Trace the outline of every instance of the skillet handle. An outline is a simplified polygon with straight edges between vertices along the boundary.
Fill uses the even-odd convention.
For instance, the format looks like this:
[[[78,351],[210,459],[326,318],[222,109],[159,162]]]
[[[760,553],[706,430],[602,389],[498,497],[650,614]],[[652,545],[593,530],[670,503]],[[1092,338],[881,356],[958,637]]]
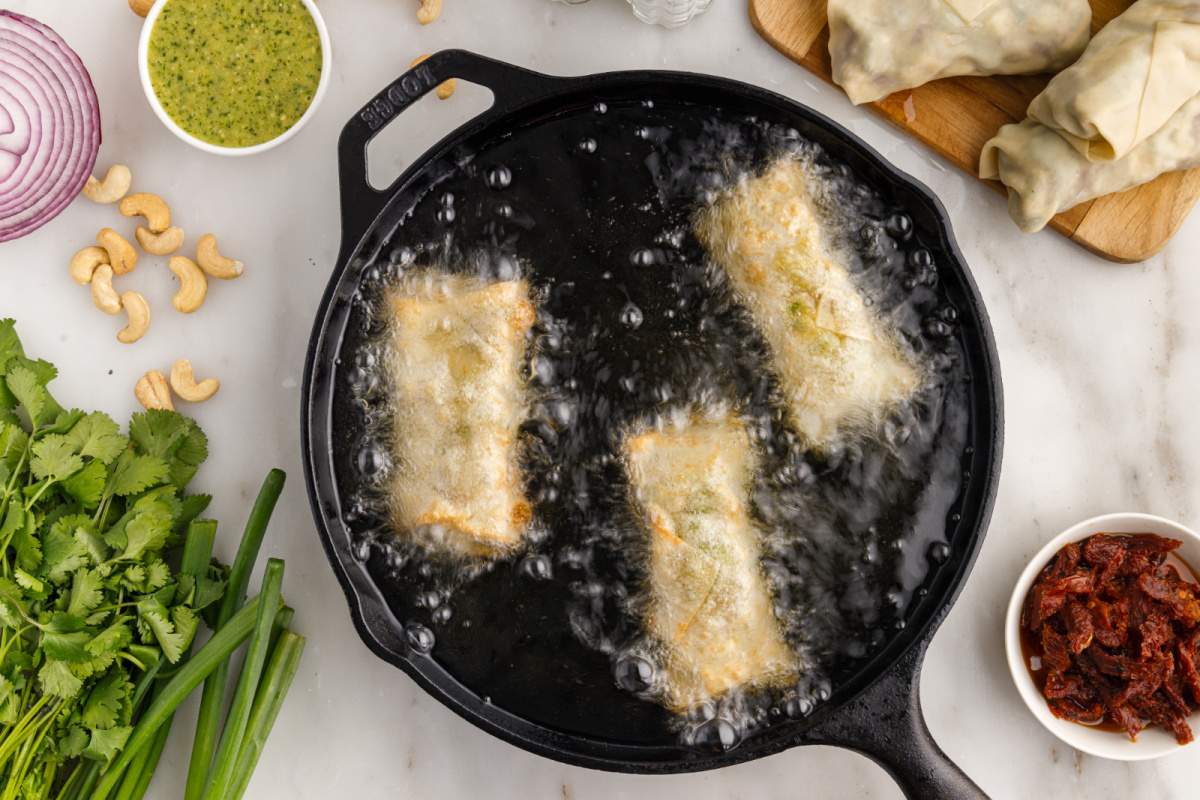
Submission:
[[[545,75],[513,66],[463,50],[445,50],[434,54],[399,77],[359,110],[343,129],[338,142],[339,173],[343,234],[341,263],[345,263],[348,248],[353,248],[381,212],[395,189],[407,176],[403,174],[385,190],[376,190],[368,183],[366,150],[369,142],[393,120],[415,102],[447,79],[458,78],[485,86],[494,93],[494,105],[469,124],[481,125],[526,103],[546,96],[568,80]]]
[[[930,639],[928,635],[913,646],[872,685],[834,715],[816,724],[804,737],[805,743],[834,745],[863,753],[882,767],[896,780],[908,800],[988,800],[988,796],[942,751],[930,734],[921,710],[919,686],[920,671]]]

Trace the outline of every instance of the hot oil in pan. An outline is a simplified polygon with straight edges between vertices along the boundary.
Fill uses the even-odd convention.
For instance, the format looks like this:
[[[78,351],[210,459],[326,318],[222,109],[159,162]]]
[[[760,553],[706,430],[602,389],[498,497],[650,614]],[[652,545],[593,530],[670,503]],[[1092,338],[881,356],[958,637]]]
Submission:
[[[951,553],[944,535],[963,480],[960,464],[969,424],[955,309],[941,296],[936,269],[903,214],[793,130],[739,115],[679,113],[667,103],[613,101],[575,109],[454,158],[452,173],[407,214],[371,263],[363,263],[352,331],[342,350],[340,371],[356,411],[337,417],[338,476],[359,558],[365,561],[418,653],[428,653],[464,684],[513,714],[561,730],[630,743],[691,742],[731,746],[772,720],[808,715],[899,632],[933,572]],[[541,307],[529,358],[534,411],[526,425],[523,464],[535,510],[534,530],[520,555],[494,564],[463,569],[412,548],[387,525],[382,494],[389,468],[388,419],[378,305],[381,291],[414,267],[432,263],[498,278],[525,277],[534,287]],[[786,690],[733,696],[679,719],[654,702],[657,668],[640,622],[647,537],[634,516],[619,451],[621,434],[632,424],[698,406],[733,406],[747,420],[763,458],[752,501],[765,536],[763,565],[788,639],[803,665],[801,680]],[[819,199],[863,291],[928,373],[923,390],[870,437],[852,437],[824,455],[807,454],[787,428],[765,344],[690,230],[694,211],[739,174],[760,169],[780,153],[804,158],[820,182]]]

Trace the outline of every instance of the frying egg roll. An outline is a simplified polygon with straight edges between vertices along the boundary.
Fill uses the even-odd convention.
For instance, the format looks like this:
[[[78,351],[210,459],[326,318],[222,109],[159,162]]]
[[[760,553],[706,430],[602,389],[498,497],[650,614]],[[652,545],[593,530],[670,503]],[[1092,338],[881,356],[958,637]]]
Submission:
[[[1187,101],[1200,92],[1200,3],[1195,0],[1140,0],[1110,22],[1093,39],[1078,61],[1054,77],[1029,106],[1028,117],[1058,132],[1087,160],[1108,161],[1122,158],[1164,126]]]
[[[743,180],[698,216],[697,235],[729,277],[735,296],[750,312],[770,348],[793,425],[811,447],[826,448],[846,428],[876,423],[885,409],[910,396],[921,382],[918,370],[866,304],[844,264],[832,252],[811,196],[806,168],[797,160],[787,158],[776,161],[763,175]]]
[[[969,75],[1024,74],[1056,71],[1074,62],[1089,40],[1092,11],[1087,0],[829,0],[828,11],[833,78],[855,104],[877,101],[897,91],[913,88],[938,78]]]
[[[664,698],[667,706],[679,712],[740,686],[776,684],[796,675],[798,658],[785,643],[759,562],[759,534],[749,514],[748,500],[755,459],[748,433],[739,421],[729,418],[715,421],[692,420],[682,429],[634,433],[625,442],[630,482],[650,539],[648,631],[664,646]]]
[[[536,319],[527,284],[519,279],[489,283],[461,276],[439,276],[411,282],[424,288],[413,291],[398,286],[388,297],[390,312],[389,383],[394,412],[393,451],[397,467],[391,485],[392,518],[397,529],[464,555],[493,555],[517,546],[531,518],[531,507],[524,495],[518,460],[518,429],[527,414],[525,359],[527,335]]]

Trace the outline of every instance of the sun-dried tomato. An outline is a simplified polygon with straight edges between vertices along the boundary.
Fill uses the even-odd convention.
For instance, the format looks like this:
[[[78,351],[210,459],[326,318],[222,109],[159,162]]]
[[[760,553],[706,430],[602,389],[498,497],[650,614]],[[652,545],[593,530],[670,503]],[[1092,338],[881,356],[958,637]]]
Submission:
[[[1200,587],[1189,567],[1171,554],[1182,542],[1150,534],[1117,535],[1099,534],[1061,549],[1037,578],[1026,597],[1022,615],[1022,639],[1027,655],[1040,657],[1040,666],[1026,660],[1052,712],[1061,718],[1123,732],[1133,740],[1148,725],[1164,727],[1183,745],[1194,738],[1186,719],[1200,704]]]

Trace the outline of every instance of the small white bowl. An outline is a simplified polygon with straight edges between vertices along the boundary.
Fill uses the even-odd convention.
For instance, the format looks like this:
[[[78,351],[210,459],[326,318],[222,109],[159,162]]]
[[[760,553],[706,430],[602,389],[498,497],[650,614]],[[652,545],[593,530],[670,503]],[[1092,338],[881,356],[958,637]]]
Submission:
[[[322,70],[316,91],[309,106],[299,120],[276,138],[254,145],[242,147],[231,147],[216,145],[202,140],[182,129],[164,110],[154,91],[149,72],[148,57],[150,37],[156,21],[164,6],[169,0],[156,0],[144,22],[138,46],[139,75],[147,99],[152,109],[165,126],[180,139],[203,151],[224,156],[243,156],[257,154],[278,146],[293,137],[314,115],[326,92],[330,81],[332,65],[332,52],[330,36],[323,18],[313,0],[301,0],[313,19],[317,29],[322,50]]]
[[[1023,658],[1020,639],[1020,619],[1025,598],[1036,577],[1062,547],[1071,542],[1080,541],[1095,533],[1150,533],[1183,541],[1177,552],[1190,566],[1200,564],[1200,535],[1181,525],[1161,517],[1137,513],[1114,513],[1083,521],[1050,540],[1031,561],[1018,579],[1008,607],[1005,624],[1005,643],[1009,668],[1019,694],[1035,717],[1053,734],[1073,748],[1098,757],[1126,761],[1138,761],[1158,758],[1190,747],[1200,754],[1200,743],[1180,746],[1170,733],[1158,727],[1143,730],[1133,743],[1123,733],[1097,729],[1055,717],[1031,677]],[[1200,711],[1191,715],[1187,721],[1200,737]]]

